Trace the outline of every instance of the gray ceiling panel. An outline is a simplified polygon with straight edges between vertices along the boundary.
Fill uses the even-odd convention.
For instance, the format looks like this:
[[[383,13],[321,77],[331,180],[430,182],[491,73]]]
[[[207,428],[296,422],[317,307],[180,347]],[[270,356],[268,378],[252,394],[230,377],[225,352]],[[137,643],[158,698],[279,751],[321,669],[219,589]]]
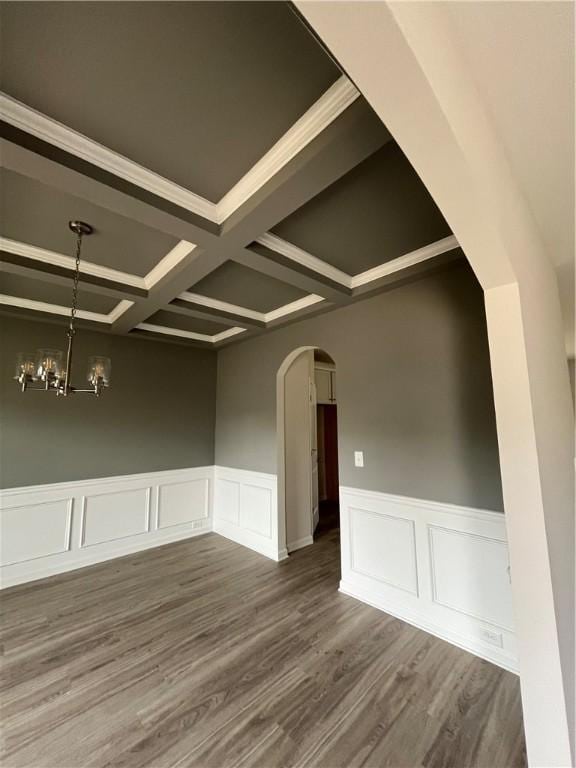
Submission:
[[[72,282],[69,287],[50,282],[46,282],[14,274],[1,272],[0,277],[0,294],[38,301],[65,307],[70,307],[72,299]],[[118,300],[107,296],[83,291],[80,286],[78,305],[79,309],[100,313],[107,314],[118,304]]]
[[[84,240],[82,258],[90,262],[143,277],[179,242],[174,238],[87,202],[5,169],[0,169],[0,234],[5,237],[66,255],[74,255],[75,238],[68,228],[69,219],[78,219],[88,222],[94,227],[94,234]]]
[[[2,89],[15,98],[212,201],[220,199],[340,75],[337,69],[285,2],[5,2],[1,4],[2,25]]]
[[[411,251],[436,241],[450,234],[450,229],[422,182],[395,142],[390,142],[381,149],[274,228],[275,234],[349,274],[354,275],[403,255]]]
[[[191,288],[192,292],[260,312],[268,312],[279,307],[297,300],[307,295],[304,291],[244,266],[233,262],[227,262]]]
[[[146,323],[161,326],[189,331],[196,333],[210,335],[215,335],[223,331],[229,330],[229,326],[214,322],[190,317],[180,314],[173,313],[163,310],[156,313],[146,320]]]

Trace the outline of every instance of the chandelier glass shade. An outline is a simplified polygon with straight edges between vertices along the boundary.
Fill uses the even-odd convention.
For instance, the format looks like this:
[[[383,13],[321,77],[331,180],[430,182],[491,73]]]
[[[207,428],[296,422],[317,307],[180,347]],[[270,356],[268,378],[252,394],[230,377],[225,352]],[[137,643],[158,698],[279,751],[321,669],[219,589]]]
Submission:
[[[111,371],[111,362],[109,358],[102,356],[89,357],[87,375],[88,388],[80,388],[72,386],[71,379],[73,356],[73,342],[76,331],[75,322],[78,305],[78,288],[82,242],[84,236],[92,234],[93,229],[90,225],[79,221],[69,221],[69,227],[76,235],[76,252],[71,311],[67,333],[67,349],[65,357],[61,350],[45,348],[41,348],[34,352],[18,352],[14,377],[20,385],[22,392],[29,390],[55,392],[59,396],[66,396],[73,393],[89,393],[97,396],[110,385]]]

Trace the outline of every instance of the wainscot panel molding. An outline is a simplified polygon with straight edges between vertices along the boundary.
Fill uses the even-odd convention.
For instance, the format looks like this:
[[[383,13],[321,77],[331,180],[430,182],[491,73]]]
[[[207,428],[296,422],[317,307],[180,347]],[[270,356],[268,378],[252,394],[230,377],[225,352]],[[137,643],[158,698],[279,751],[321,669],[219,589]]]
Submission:
[[[49,576],[211,531],[211,519],[214,467],[205,467],[32,486],[0,491],[0,587],[4,588]]]
[[[340,506],[342,559],[342,576],[340,591],[382,610],[513,672],[517,672],[517,659],[506,532],[504,515],[499,513],[345,487],[340,487]]]
[[[216,466],[214,474],[214,505],[213,524],[215,532],[274,560],[279,561],[287,556],[286,550],[279,551],[278,544],[277,487],[277,476],[271,474],[249,471],[226,467]]]

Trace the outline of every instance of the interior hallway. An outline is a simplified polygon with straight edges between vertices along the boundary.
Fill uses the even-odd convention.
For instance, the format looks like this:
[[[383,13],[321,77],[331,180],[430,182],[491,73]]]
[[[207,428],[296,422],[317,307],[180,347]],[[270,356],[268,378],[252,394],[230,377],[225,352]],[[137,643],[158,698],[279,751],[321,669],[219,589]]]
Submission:
[[[315,543],[277,564],[214,534],[176,543],[6,591],[2,599],[4,663],[2,690],[5,752],[2,765],[41,768],[215,766],[387,766],[513,767],[526,765],[518,677],[339,592],[339,530],[322,527]]]

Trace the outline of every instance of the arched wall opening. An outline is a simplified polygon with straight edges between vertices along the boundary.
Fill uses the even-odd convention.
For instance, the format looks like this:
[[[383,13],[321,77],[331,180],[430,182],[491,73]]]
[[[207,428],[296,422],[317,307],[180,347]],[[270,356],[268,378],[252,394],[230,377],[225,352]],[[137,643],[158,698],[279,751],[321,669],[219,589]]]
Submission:
[[[315,346],[301,346],[289,353],[278,369],[276,380],[277,468],[278,549],[283,557],[298,549],[313,544],[316,531],[338,527],[338,454],[336,440],[336,364],[331,355]]]

